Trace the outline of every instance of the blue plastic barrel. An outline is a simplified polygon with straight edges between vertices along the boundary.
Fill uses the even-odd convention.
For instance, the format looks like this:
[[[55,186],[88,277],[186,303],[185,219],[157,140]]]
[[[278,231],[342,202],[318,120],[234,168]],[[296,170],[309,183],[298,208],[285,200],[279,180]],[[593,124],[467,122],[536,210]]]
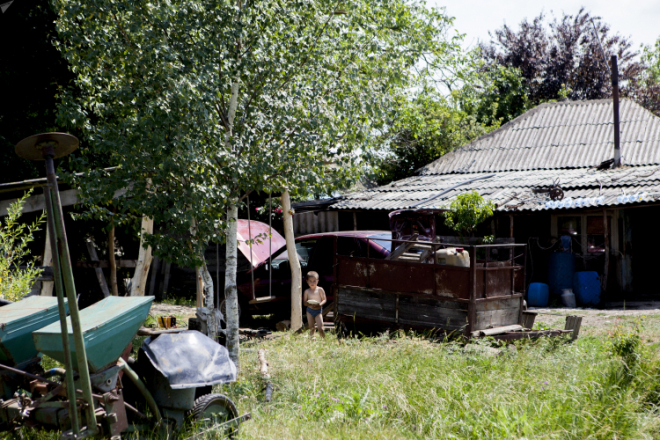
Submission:
[[[587,271],[583,272],[575,272],[573,280],[573,290],[579,304],[586,305],[596,305],[600,303],[601,287],[600,279],[598,273],[594,271]]]
[[[550,254],[548,273],[548,283],[550,291],[553,294],[559,295],[563,289],[572,289],[575,264],[575,259],[573,253],[563,252],[558,252]]]
[[[527,300],[530,307],[545,307],[548,305],[549,297],[549,285],[542,283],[531,283],[529,286]]]

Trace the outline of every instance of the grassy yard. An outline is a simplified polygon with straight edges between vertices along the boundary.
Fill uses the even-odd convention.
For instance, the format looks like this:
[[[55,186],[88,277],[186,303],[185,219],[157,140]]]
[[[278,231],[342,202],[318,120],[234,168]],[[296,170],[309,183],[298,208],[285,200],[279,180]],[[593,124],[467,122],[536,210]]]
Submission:
[[[251,412],[253,419],[242,425],[239,439],[454,439],[645,439],[660,438],[660,419],[656,405],[660,402],[660,358],[654,336],[660,317],[643,318],[623,320],[607,334],[587,334],[574,343],[559,338],[520,343],[503,348],[498,356],[466,353],[461,344],[440,342],[402,333],[378,337],[338,339],[333,335],[311,341],[304,335],[283,334],[271,340],[244,344],[241,355],[240,376],[237,383],[220,387],[217,391],[227,394],[236,402],[240,413]],[[275,388],[272,403],[264,403],[257,357],[257,348],[265,348]],[[56,439],[55,435],[34,434],[28,437]]]

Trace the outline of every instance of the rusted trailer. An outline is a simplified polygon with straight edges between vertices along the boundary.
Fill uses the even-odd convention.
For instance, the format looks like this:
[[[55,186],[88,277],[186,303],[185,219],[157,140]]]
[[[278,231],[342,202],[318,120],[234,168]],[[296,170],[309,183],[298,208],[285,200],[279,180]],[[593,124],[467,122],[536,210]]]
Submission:
[[[407,257],[402,260],[351,256],[335,254],[335,283],[336,321],[349,327],[353,324],[378,324],[401,328],[422,329],[437,329],[447,332],[458,332],[469,336],[480,330],[515,325],[523,325],[523,303],[525,291],[526,244],[502,244],[469,246],[444,244],[427,242],[421,246],[419,242],[398,240],[397,246],[419,247],[418,254],[406,252]],[[438,263],[437,253],[449,247],[457,248],[469,254],[469,267],[461,267]]]

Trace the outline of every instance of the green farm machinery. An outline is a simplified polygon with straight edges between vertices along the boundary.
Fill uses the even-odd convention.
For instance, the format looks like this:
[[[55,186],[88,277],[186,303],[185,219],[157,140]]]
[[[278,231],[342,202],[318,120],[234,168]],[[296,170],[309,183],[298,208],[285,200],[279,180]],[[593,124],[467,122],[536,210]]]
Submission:
[[[62,439],[105,438],[119,439],[121,435],[132,431],[171,432],[183,427],[187,417],[209,430],[223,430],[231,435],[250,415],[239,416],[234,403],[226,396],[211,393],[213,385],[236,381],[236,369],[225,348],[202,333],[178,329],[157,331],[142,327],[149,313],[153,297],[108,297],[80,311],[78,306],[53,160],[70,153],[79,146],[76,137],[60,133],[47,133],[26,138],[16,146],[18,156],[34,160],[45,160],[48,182],[44,189],[52,249],[56,297],[33,296],[0,307],[0,431],[15,432],[25,426],[60,431]],[[62,363],[63,367],[44,369],[40,353]],[[135,336],[146,336],[136,359],[130,356]]]

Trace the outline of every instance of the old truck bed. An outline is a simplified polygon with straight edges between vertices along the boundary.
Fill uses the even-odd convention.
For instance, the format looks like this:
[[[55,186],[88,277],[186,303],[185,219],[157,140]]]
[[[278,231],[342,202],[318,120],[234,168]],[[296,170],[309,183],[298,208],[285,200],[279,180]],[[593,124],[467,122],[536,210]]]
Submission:
[[[422,329],[438,329],[449,332],[454,331],[468,335],[478,330],[522,323],[524,288],[524,267],[525,245],[495,245],[463,246],[470,256],[470,267],[459,267],[438,264],[434,262],[397,261],[336,255],[335,259],[336,320],[346,323],[378,323],[407,328]],[[508,259],[492,261],[493,249],[500,249],[499,256],[506,255]],[[426,261],[436,261],[432,258]]]

